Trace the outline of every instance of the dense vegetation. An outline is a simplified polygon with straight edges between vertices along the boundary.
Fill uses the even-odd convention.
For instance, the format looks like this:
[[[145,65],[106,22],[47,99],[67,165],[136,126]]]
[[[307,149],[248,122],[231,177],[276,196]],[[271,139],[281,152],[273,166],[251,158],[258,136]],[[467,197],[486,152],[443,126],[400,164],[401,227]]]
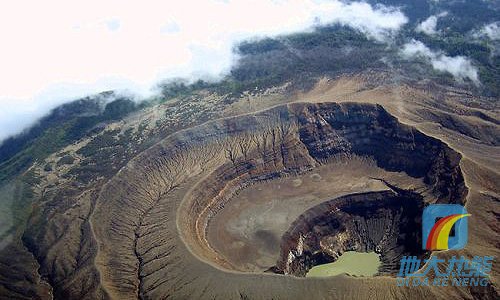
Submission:
[[[396,0],[369,0],[368,2],[373,4],[380,3],[400,7],[410,20],[398,37],[396,47],[412,39],[419,40],[433,50],[441,51],[450,56],[464,56],[470,58],[479,71],[479,75],[482,86],[479,91],[485,95],[496,97],[500,96],[500,88],[498,84],[500,80],[500,41],[493,41],[485,37],[479,37],[475,36],[483,26],[499,20],[500,10],[500,2],[479,0],[435,1],[410,0],[406,1]],[[428,35],[414,31],[417,24],[423,21],[432,15],[437,15],[444,12],[448,13],[438,19],[437,28],[441,33],[436,35]],[[432,69],[422,76],[440,75],[442,80],[448,74],[432,74]],[[452,80],[447,84],[453,84]]]
[[[368,38],[363,34],[349,27],[337,25],[317,27],[313,32],[295,34],[274,38],[246,41],[236,46],[234,50],[240,57],[238,62],[223,80],[213,83],[200,80],[193,83],[181,80],[167,82],[160,84],[161,91],[164,98],[168,98],[187,95],[199,89],[206,89],[223,94],[229,93],[236,96],[245,91],[265,88],[291,81],[296,88],[308,88],[318,76],[338,74],[342,72],[353,72],[368,68],[384,67],[382,59],[388,52],[392,53],[392,50],[388,50],[386,45]]]
[[[336,25],[318,28],[312,33],[301,33],[273,39],[242,43],[237,50],[242,57],[237,67],[233,69],[227,82],[234,82],[246,89],[256,86],[260,87],[278,84],[291,80],[298,83],[308,84],[316,77],[326,75],[332,75],[342,72],[358,71],[367,68],[381,67],[385,64],[380,60],[386,52],[386,46],[368,38],[363,34],[348,27]]]

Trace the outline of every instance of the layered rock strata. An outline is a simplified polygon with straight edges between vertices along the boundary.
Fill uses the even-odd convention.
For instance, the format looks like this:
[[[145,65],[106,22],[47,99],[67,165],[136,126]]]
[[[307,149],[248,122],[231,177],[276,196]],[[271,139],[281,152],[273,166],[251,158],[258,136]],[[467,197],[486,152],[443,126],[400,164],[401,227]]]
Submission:
[[[403,255],[413,255],[421,257],[425,254],[421,247],[421,214],[424,204],[423,197],[411,191],[387,191],[352,194],[328,201],[311,208],[299,217],[292,225],[282,239],[280,259],[274,269],[275,272],[300,276],[305,276],[309,269],[315,265],[335,261],[344,251],[375,252],[380,254],[382,264],[379,270],[379,274],[392,275],[397,274],[400,260]]]

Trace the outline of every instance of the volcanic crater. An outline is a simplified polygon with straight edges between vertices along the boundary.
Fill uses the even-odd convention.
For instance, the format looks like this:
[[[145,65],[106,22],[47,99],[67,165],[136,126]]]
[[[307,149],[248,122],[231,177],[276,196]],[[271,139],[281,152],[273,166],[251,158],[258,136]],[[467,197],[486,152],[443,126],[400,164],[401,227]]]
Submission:
[[[335,261],[344,251],[376,252],[381,254],[382,265],[379,274],[396,274],[399,260],[404,255],[424,256],[421,246],[421,212],[426,203],[463,203],[467,192],[459,165],[461,156],[441,141],[425,135],[411,127],[400,123],[380,106],[354,103],[316,105],[296,103],[271,109],[260,114],[226,121],[224,133],[231,135],[231,141],[221,150],[228,160],[197,183],[184,199],[179,214],[180,231],[189,247],[198,257],[218,267],[241,272],[270,272],[303,276],[315,265]]]
[[[381,254],[380,274],[392,274],[401,255],[423,255],[420,240],[420,210],[429,203],[464,203],[467,191],[459,164],[462,156],[439,140],[425,135],[412,127],[401,123],[379,105],[358,103],[293,103],[274,107],[260,112],[212,121],[196,127],[175,133],[131,160],[101,191],[91,220],[98,244],[95,264],[101,275],[101,285],[114,297],[159,296],[166,289],[187,295],[183,287],[194,284],[205,286],[228,284],[237,289],[251,290],[251,284],[274,285],[277,281],[304,276],[312,266],[336,260],[344,251],[377,252]],[[203,294],[206,290],[190,291],[190,297]],[[293,276],[262,276],[269,273],[288,274]],[[305,282],[295,282],[298,290]],[[194,274],[213,274],[201,278]]]

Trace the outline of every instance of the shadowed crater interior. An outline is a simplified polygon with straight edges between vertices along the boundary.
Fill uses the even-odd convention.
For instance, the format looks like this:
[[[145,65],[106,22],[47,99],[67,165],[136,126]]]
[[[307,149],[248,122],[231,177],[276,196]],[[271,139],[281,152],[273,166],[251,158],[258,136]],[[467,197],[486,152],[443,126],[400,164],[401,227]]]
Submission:
[[[424,252],[421,247],[421,212],[424,206],[423,197],[416,193],[395,188],[394,190],[353,194],[322,203],[308,210],[297,219],[283,237],[279,262],[272,270],[277,273],[292,274],[298,276],[305,276],[308,270],[313,266],[334,261],[346,251],[373,252],[379,253],[382,264],[378,272],[382,274],[396,274],[398,270],[398,263],[402,255],[410,255],[423,256]]]

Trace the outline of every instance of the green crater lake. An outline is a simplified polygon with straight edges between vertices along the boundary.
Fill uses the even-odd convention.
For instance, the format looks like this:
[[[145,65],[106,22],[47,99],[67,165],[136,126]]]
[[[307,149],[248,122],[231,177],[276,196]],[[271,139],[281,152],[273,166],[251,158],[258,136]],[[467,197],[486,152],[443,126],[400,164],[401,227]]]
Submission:
[[[374,276],[378,271],[379,266],[381,265],[380,256],[374,252],[364,253],[352,251],[348,251],[344,253],[334,262],[326,264],[314,266],[306,275],[306,277],[325,277],[339,275],[344,273],[355,276]]]

